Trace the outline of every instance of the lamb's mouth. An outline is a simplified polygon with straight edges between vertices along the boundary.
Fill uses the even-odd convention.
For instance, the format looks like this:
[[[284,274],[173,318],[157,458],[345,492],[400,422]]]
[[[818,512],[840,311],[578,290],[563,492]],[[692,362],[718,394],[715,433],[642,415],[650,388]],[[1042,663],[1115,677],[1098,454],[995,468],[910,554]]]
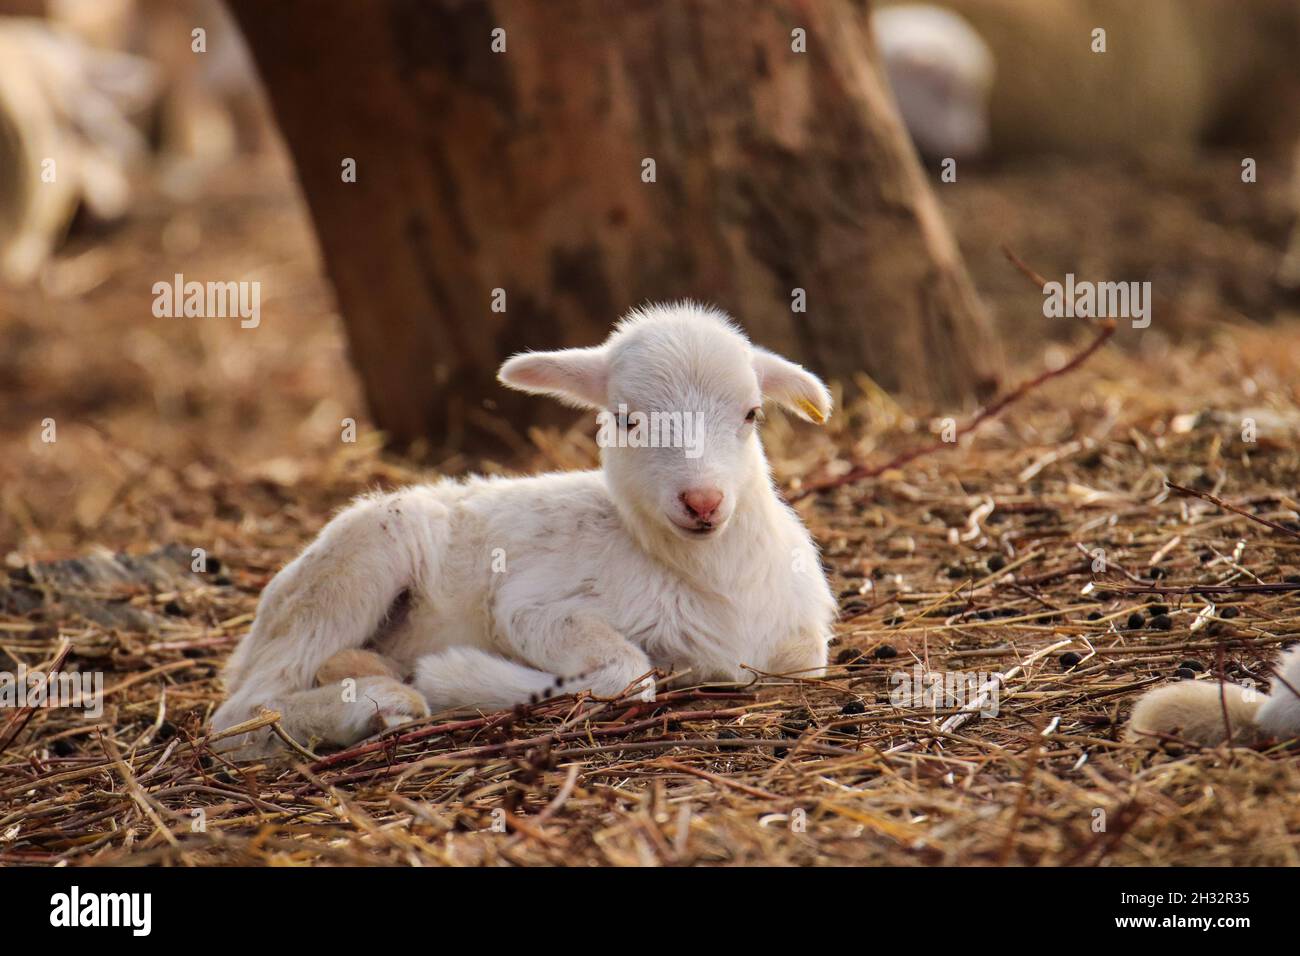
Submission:
[[[672,523],[675,530],[686,537],[696,539],[706,539],[718,533],[726,522],[706,523],[699,523],[689,526],[673,521]]]

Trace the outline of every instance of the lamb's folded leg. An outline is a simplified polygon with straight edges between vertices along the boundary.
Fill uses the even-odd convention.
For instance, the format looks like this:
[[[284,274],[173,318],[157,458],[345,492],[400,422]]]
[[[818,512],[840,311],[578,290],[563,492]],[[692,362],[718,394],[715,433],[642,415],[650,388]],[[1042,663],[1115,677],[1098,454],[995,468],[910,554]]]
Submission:
[[[559,677],[510,661],[503,657],[472,647],[454,647],[421,657],[416,664],[414,683],[434,710],[470,707],[486,711],[505,709],[521,704],[534,702],[565,691],[563,683]]]
[[[560,613],[551,608],[511,616],[511,642],[523,664],[475,647],[454,647],[420,658],[413,681],[434,709],[465,707],[494,710],[537,701],[559,694],[589,691],[597,696],[612,697],[641,682],[640,699],[654,700],[655,686],[651,664],[644,652],[594,616],[577,613]]]
[[[507,638],[520,658],[535,668],[563,677],[563,692],[588,690],[596,696],[611,697],[622,693],[640,681],[642,700],[654,700],[655,692],[653,666],[644,651],[629,641],[595,614],[581,610],[567,611],[563,606],[549,605],[544,607],[517,611],[510,615]]]

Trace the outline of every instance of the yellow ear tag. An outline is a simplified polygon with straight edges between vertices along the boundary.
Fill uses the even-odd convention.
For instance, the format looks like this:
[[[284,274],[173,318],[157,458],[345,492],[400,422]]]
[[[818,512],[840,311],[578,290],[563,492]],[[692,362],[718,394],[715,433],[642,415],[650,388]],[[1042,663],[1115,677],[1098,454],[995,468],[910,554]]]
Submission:
[[[811,420],[820,425],[825,423],[825,418],[818,408],[810,401],[806,399],[800,399],[798,402],[799,407],[806,413]]]

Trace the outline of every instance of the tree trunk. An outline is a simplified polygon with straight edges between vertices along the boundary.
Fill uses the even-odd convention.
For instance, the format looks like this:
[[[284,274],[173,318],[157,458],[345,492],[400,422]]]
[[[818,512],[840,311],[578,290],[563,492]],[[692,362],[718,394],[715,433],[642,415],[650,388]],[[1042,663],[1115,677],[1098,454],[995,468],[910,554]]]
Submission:
[[[373,416],[397,444],[425,437],[437,447],[485,447],[501,440],[502,416],[516,432],[556,414],[545,403],[507,392],[494,381],[497,365],[515,350],[594,344],[622,312],[646,300],[702,298],[732,313],[755,340],[847,385],[863,370],[886,389],[950,404],[987,389],[1000,367],[1000,350],[894,107],[869,38],[867,5],[853,0],[496,0],[233,0],[301,177]],[[355,158],[356,182],[343,182],[342,163]],[[505,30],[505,52],[491,49],[496,28]],[[796,28],[806,31],[806,52],[794,51]],[[496,289],[504,290],[505,312],[492,310]],[[644,181],[645,160],[654,160],[654,182]],[[794,311],[802,289],[807,311]]]

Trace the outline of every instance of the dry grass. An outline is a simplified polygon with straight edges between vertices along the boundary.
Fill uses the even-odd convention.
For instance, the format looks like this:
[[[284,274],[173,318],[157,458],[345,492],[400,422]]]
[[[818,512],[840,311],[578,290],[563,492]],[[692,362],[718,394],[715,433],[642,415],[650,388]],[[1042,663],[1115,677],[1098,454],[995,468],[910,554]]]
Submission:
[[[1297,540],[1203,502],[1162,491],[1162,477],[1208,486],[1271,519],[1294,523],[1297,458],[1291,441],[1247,447],[1213,422],[1169,428],[1173,415],[1230,406],[1207,396],[1155,413],[1146,390],[1121,402],[1124,378],[1092,373],[1086,384],[1095,408],[1066,415],[1045,396],[996,436],[910,471],[806,501],[807,516],[824,547],[845,610],[834,652],[844,661],[825,679],[670,693],[654,705],[566,698],[514,714],[444,715],[340,755],[270,766],[226,766],[206,752],[202,723],[219,696],[216,673],[224,654],[247,628],[260,586],[307,536],[291,515],[319,520],[357,489],[419,478],[361,446],[336,453],[288,485],[222,476],[219,497],[263,512],[232,521],[213,502],[186,543],[220,541],[221,573],[175,591],[106,590],[101,598],[154,612],[155,624],[134,630],[112,629],[60,611],[65,594],[47,594],[42,608],[4,623],[3,653],[34,666],[71,641],[70,664],[107,671],[107,711],[97,722],[70,711],[39,711],[0,762],[2,859],[86,863],[146,862],[924,863],[1294,863],[1300,848],[1299,768],[1285,749],[1156,753],[1116,742],[1123,713],[1136,692],[1189,660],[1263,680],[1277,645],[1300,636],[1295,597],[1289,593],[1139,595],[1127,592],[1160,568],[1157,588],[1282,582],[1300,563]],[[890,704],[890,676],[919,664],[934,670],[1010,671],[997,715],[941,731],[946,712]],[[1235,354],[1218,350],[1167,376],[1230,380]],[[782,472],[811,473],[845,466],[825,445],[783,462]],[[117,505],[131,515],[160,506],[149,489],[129,491]],[[546,443],[567,463],[588,448],[577,433]],[[1095,575],[1078,546],[1104,548],[1111,572]],[[1168,605],[1168,629],[1150,627],[1154,600]],[[1134,609],[1146,609],[1143,628],[1127,628]],[[1272,403],[1294,429],[1300,412]],[[190,832],[199,808],[206,814],[206,832]],[[1082,658],[1068,670],[1059,661],[1068,650]],[[865,433],[851,420],[837,439]],[[796,447],[780,425],[773,443]],[[869,432],[868,443],[905,440]]]
[[[54,385],[38,380],[36,352],[20,357],[22,410],[8,421],[0,536],[11,574],[0,592],[0,670],[50,661],[67,644],[66,667],[105,673],[105,714],[95,721],[74,710],[35,710],[0,755],[0,861],[83,864],[155,863],[948,864],[1294,864],[1300,861],[1300,769],[1293,751],[1134,747],[1118,740],[1132,698],[1186,662],[1264,682],[1279,645],[1300,637],[1294,592],[1197,593],[1197,588],[1281,583],[1300,572],[1300,539],[1164,488],[1164,479],[1204,490],[1289,528],[1299,527],[1300,327],[1231,330],[1177,348],[1152,337],[1134,351],[1111,346],[1080,372],[1032,394],[966,446],[872,480],[805,498],[798,504],[821,544],[844,610],[832,654],[840,661],[825,679],[673,691],[653,705],[565,698],[509,714],[444,714],[338,755],[295,756],[277,764],[228,766],[207,750],[203,724],[219,698],[218,668],[249,625],[261,587],[353,493],[429,476],[380,454],[364,423],[358,445],[339,445],[334,422],[356,403],[308,246],[299,234],[267,274],[301,284],[255,338],[234,328],[204,331],[147,325],[148,257],[116,266],[110,279],[56,309],[45,298],[11,301],[5,335],[25,348],[71,350]],[[781,482],[790,491],[928,440],[930,427],[876,394],[838,417],[825,434],[774,420],[766,434]],[[998,715],[954,722],[952,711],[891,704],[891,675],[926,669],[1007,673]],[[96,543],[143,553],[167,545],[206,548],[222,565],[202,576],[167,562],[149,584],[75,585],[55,559],[89,552]],[[577,432],[535,434],[539,467],[578,467],[593,459],[591,440]],[[206,267],[221,276],[239,243],[205,242]],[[61,416],[55,447],[28,441],[43,413]],[[66,330],[91,328],[80,348],[39,328],[55,312]],[[133,337],[140,357],[114,369],[110,343]],[[98,394],[65,378],[80,359]],[[1096,574],[1082,549],[1104,548],[1108,570]],[[1245,417],[1257,421],[1258,442],[1241,441]],[[81,410],[60,396],[101,394]],[[114,240],[127,249],[150,241],[139,234]]]

